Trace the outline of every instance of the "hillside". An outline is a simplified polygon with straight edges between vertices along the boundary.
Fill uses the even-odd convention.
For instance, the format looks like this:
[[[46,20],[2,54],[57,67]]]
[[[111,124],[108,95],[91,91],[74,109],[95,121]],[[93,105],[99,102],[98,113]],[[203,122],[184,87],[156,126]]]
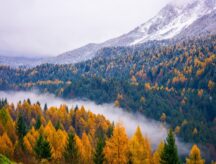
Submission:
[[[38,163],[75,163],[80,164],[87,163],[91,164],[96,163],[129,163],[127,162],[150,163],[157,164],[162,161],[166,161],[167,155],[172,156],[172,163],[178,161],[194,161],[193,157],[196,156],[196,160],[204,161],[201,156],[200,151],[197,145],[193,146],[188,157],[178,155],[178,149],[175,143],[175,136],[172,130],[169,130],[168,135],[165,141],[162,140],[156,149],[152,150],[151,139],[147,136],[142,134],[140,127],[138,126],[132,136],[128,136],[124,126],[120,123],[111,124],[103,115],[97,115],[89,111],[86,111],[84,106],[71,108],[65,105],[58,107],[53,106],[49,107],[46,104],[42,110],[40,103],[41,102],[33,103],[32,104],[30,98],[21,102],[21,101],[15,106],[12,104],[8,104],[6,100],[0,100],[0,115],[0,141],[1,145],[0,152],[6,156],[0,155],[0,163],[12,163],[5,156],[18,162],[35,164]],[[164,128],[162,125],[160,129]]]
[[[0,90],[27,90],[37,88],[43,92],[49,92],[65,98],[84,98],[92,100],[98,103],[105,103],[112,102],[128,111],[135,112],[137,111],[149,117],[158,120],[162,120],[165,113],[166,122],[176,129],[180,129],[178,134],[185,142],[201,143],[209,148],[214,155],[215,151],[213,146],[216,142],[215,127],[216,110],[215,106],[216,94],[216,89],[215,85],[216,81],[215,67],[216,55],[216,37],[214,35],[198,39],[190,40],[186,42],[180,42],[171,46],[166,46],[162,45],[146,47],[147,46],[138,46],[134,49],[121,47],[115,48],[105,48],[100,51],[97,58],[74,65],[43,65],[28,69],[13,69],[3,66],[0,69]]]
[[[89,2],[64,0],[60,1],[45,0],[33,1],[20,1],[8,0],[2,2],[0,8],[0,152],[0,164],[11,164],[15,163],[26,164],[170,164],[216,164],[216,0],[159,0],[148,1],[118,0],[118,2],[94,0]]]

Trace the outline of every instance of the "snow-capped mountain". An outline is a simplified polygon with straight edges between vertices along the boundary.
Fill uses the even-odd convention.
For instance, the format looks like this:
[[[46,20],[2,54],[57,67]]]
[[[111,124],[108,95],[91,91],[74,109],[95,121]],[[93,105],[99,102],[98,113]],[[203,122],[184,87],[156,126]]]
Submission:
[[[171,39],[178,36],[179,34],[185,30],[197,20],[202,17],[209,14],[215,9],[216,5],[215,0],[188,0],[190,1],[186,4],[172,3],[169,4],[160,11],[159,14],[147,22],[143,24],[136,29],[132,32],[131,31],[131,35],[135,35],[137,36],[135,40],[129,44],[131,45],[138,44],[151,40],[158,40]]]
[[[139,44],[150,41],[155,40],[160,40],[180,38],[182,33],[189,30],[191,27],[192,29],[194,24],[199,20],[201,27],[202,23],[200,19],[204,17],[208,19],[208,16],[212,17],[215,13],[216,7],[216,0],[178,0],[180,1],[170,3],[160,10],[160,12],[154,17],[145,23],[136,28],[130,32],[124,35],[106,42],[105,43],[106,46],[129,46]],[[206,25],[210,26],[216,22],[213,21]],[[194,36],[193,31],[186,37]],[[210,28],[208,32],[213,32],[214,34],[215,30]],[[200,28],[200,31],[195,30],[201,34],[204,33],[203,32]],[[182,3],[186,1],[188,3]],[[216,30],[216,26],[215,27]]]
[[[133,46],[151,41],[169,40],[171,39],[175,40],[188,38],[213,33],[211,34],[216,34],[216,0],[177,0],[179,1],[169,3],[163,8],[160,11],[157,15],[145,23],[139,26],[133,30],[128,33],[121,36],[104,42],[100,44],[89,44],[80,48],[64,53],[56,57],[48,58],[36,62],[36,64],[40,63],[67,64],[72,63],[76,63],[87,60],[91,59],[97,55],[97,51],[105,47],[129,46]],[[0,64],[5,62],[5,60],[9,63],[8,60],[10,59],[4,59],[3,61],[0,57]],[[32,64],[35,65],[35,63]]]
[[[157,15],[145,23],[139,26],[133,30],[128,33],[116,38],[112,39],[100,44],[91,44],[72,51],[67,52],[62,54],[58,56],[58,60],[53,59],[54,63],[60,62],[61,63],[66,63],[65,59],[67,59],[67,63],[74,63],[87,60],[93,58],[98,50],[105,47],[128,46],[132,46],[150,41],[156,40],[177,39],[183,39],[204,34],[216,33],[216,25],[215,21],[216,15],[216,0],[179,0],[176,2],[172,2],[163,7]]]
[[[17,67],[21,67],[25,68],[34,67],[36,66],[44,63],[44,59],[46,58],[30,57],[14,57],[0,56],[0,64],[17,68]]]

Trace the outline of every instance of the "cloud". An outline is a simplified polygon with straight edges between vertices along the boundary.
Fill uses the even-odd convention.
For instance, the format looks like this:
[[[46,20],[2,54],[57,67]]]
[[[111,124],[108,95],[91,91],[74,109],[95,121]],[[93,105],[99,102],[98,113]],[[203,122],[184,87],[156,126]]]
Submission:
[[[172,0],[171,3],[172,4],[176,6],[181,8],[182,7],[186,6],[187,4],[191,4],[198,1],[205,1],[203,0]]]
[[[5,53],[5,55],[54,55],[76,48],[91,42],[101,42],[128,32],[146,21],[157,13],[169,0],[150,0],[152,1],[143,0],[77,0],[79,1],[71,0],[0,0],[0,54]]]
[[[30,98],[31,102],[35,104],[38,100],[39,101],[43,107],[46,102],[49,107],[52,106],[59,106],[62,104],[66,104],[69,108],[74,107],[77,105],[80,106],[84,106],[86,110],[87,110],[91,111],[96,114],[101,114],[111,121],[123,123],[129,136],[132,136],[138,125],[141,129],[144,135],[148,136],[150,138],[153,148],[156,148],[160,141],[165,139],[167,135],[167,129],[162,126],[162,124],[154,120],[150,119],[149,119],[138,113],[133,114],[127,112],[120,108],[115,107],[113,104],[106,104],[98,105],[91,101],[78,100],[76,99],[67,100],[56,97],[54,95],[50,94],[39,94],[41,93],[35,91],[33,92],[8,92],[0,91],[0,98],[7,98],[8,102],[16,104],[21,100],[22,101],[28,98]],[[179,150],[180,154],[188,154],[188,152],[190,145],[182,142],[177,138],[177,143]]]

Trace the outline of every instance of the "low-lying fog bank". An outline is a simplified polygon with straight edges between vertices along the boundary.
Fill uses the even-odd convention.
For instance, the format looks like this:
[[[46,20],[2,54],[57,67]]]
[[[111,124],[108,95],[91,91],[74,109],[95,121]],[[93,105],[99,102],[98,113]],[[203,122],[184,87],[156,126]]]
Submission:
[[[60,98],[53,96],[55,95],[49,94],[42,94],[38,92],[34,91],[30,92],[21,92],[23,91],[16,92],[10,91],[6,92],[4,91],[0,91],[0,98],[7,98],[7,99],[9,103],[13,103],[16,105],[20,100],[22,101],[28,98],[30,99],[32,103],[36,103],[38,100],[43,108],[45,103],[47,103],[48,107],[53,106],[59,106],[62,104],[66,104],[69,108],[74,107],[78,104],[79,107],[83,105],[85,109],[91,111],[96,114],[102,114],[108,119],[111,121],[118,122],[120,121],[124,125],[129,136],[131,136],[135,131],[137,126],[139,125],[142,130],[143,134],[148,136],[150,138],[153,148],[163,139],[165,139],[167,135],[167,129],[163,127],[161,123],[160,122],[149,119],[142,115],[138,113],[134,114],[129,113],[120,108],[115,107],[113,104],[108,104],[98,105],[91,101],[86,101],[75,99],[67,100]],[[181,142],[177,139],[177,143],[179,150],[180,153],[183,154],[187,153],[188,155],[189,145]]]

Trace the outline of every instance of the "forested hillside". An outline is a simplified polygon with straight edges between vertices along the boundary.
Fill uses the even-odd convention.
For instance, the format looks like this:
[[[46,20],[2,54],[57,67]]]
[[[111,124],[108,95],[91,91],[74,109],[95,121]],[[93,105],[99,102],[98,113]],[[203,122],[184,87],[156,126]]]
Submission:
[[[14,104],[8,104],[6,100],[1,100],[0,115],[0,162],[7,163],[12,163],[6,157],[16,162],[33,163],[73,163],[93,163],[97,164],[108,163],[145,163],[149,164],[170,163],[176,164],[182,161],[188,164],[196,162],[202,164],[204,161],[201,156],[199,148],[195,144],[192,148],[187,158],[179,157],[177,147],[175,143],[175,136],[171,129],[165,141],[161,140],[161,142],[156,150],[152,150],[151,145],[151,138],[143,135],[139,127],[136,130],[132,137],[127,135],[124,127],[121,123],[112,124],[102,115],[96,115],[91,112],[85,110],[83,106],[70,109],[65,105],[61,105],[60,107],[48,107],[45,104],[43,111],[39,102],[32,104],[30,99],[18,103],[16,107]]]
[[[138,112],[152,118],[166,122],[174,128],[177,135],[187,142],[197,143],[201,143],[209,148],[208,150],[215,156],[215,151],[216,135],[215,131],[216,125],[216,85],[216,36],[208,36],[208,37],[170,44],[170,47],[165,44],[153,44],[147,47],[142,45],[134,47],[122,48],[124,47],[106,48],[99,51],[98,57],[88,61],[74,65],[50,65],[46,64],[29,69],[14,69],[4,66],[0,66],[0,89],[5,90],[11,89],[20,90],[27,90],[36,88],[43,92],[50,92],[65,98],[86,98],[94,101],[98,103],[104,103],[111,102],[131,112]]]

